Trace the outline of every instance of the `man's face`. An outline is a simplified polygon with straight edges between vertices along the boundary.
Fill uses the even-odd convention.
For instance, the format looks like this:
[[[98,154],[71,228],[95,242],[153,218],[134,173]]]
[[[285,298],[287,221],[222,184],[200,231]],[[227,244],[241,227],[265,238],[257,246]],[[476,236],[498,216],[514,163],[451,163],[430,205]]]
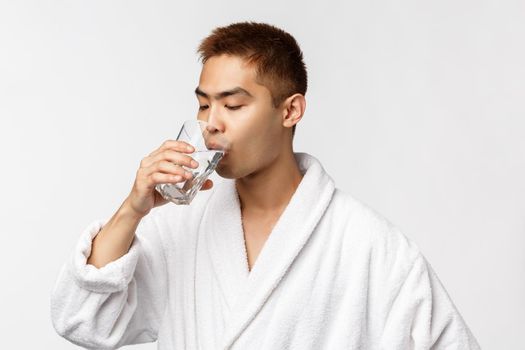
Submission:
[[[288,136],[286,128],[282,125],[283,110],[273,108],[270,91],[264,86],[257,84],[255,80],[256,76],[255,67],[246,65],[241,57],[227,55],[210,57],[203,66],[196,94],[199,104],[197,119],[206,121],[223,133],[232,145],[229,152],[222,158],[217,167],[216,172],[222,177],[235,179],[247,176],[271,164],[283,149]]]

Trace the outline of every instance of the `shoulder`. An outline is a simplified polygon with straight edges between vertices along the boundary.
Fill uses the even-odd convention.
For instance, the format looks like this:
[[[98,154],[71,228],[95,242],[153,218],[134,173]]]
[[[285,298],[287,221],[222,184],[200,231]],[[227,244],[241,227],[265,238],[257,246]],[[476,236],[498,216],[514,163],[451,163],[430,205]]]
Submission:
[[[415,261],[421,257],[421,252],[419,247],[416,242],[402,232],[400,228],[381,213],[363,201],[348,193],[336,187],[330,208],[332,221],[339,222],[339,229],[343,234],[343,240],[347,246],[347,251],[353,251],[357,247],[362,251],[366,251],[373,262],[383,266],[396,267],[406,271]]]

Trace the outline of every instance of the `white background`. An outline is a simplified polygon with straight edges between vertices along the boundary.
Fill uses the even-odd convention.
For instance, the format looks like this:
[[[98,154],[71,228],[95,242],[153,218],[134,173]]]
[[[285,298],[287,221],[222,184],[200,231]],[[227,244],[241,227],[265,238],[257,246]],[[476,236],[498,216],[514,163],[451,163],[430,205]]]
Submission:
[[[130,191],[140,160],[168,138],[174,139],[183,120],[195,118],[198,104],[193,92],[198,82],[200,67],[195,51],[199,42],[215,27],[249,19],[277,25],[295,36],[303,50],[309,74],[306,115],[297,127],[294,150],[314,154],[340,187],[382,213],[420,246],[483,349],[524,349],[525,320],[525,137],[525,6],[523,1],[410,1],[280,2],[124,1],[4,1],[0,2],[0,118],[1,204],[0,265],[2,280],[0,291],[1,349],[72,349],[77,347],[56,335],[50,320],[49,297],[61,264],[66,260],[84,227],[94,219],[111,216]],[[155,349],[157,344],[144,344],[132,348]]]

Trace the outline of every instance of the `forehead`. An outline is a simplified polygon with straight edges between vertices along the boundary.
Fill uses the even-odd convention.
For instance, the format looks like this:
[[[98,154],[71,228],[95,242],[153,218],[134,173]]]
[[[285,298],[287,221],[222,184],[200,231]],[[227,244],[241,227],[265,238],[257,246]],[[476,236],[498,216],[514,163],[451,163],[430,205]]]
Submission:
[[[254,94],[261,90],[262,86],[258,85],[255,80],[256,76],[255,66],[249,65],[240,57],[227,55],[222,55],[209,58],[203,66],[201,72],[199,80],[199,88],[209,94],[215,94],[232,88],[238,86],[243,88]]]

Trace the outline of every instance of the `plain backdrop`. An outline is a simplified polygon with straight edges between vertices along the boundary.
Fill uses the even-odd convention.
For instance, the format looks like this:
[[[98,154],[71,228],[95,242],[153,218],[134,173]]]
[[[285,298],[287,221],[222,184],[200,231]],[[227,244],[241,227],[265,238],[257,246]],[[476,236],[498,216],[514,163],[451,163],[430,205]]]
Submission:
[[[2,280],[0,291],[0,349],[70,349],[79,348],[57,335],[50,322],[49,297],[61,265],[65,262],[85,226],[94,219],[111,216],[130,191],[140,160],[168,139],[174,139],[184,119],[195,119],[198,105],[193,90],[197,85],[201,67],[196,52],[197,44],[216,27],[244,20],[268,22],[290,32],[301,45],[309,75],[306,113],[297,128],[294,149],[317,156],[338,186],[384,215],[420,246],[483,349],[523,349],[525,325],[525,64],[525,3],[521,1],[442,0],[438,1],[266,1],[262,2],[172,1],[0,1],[0,118],[1,206],[0,265]],[[156,343],[132,346],[137,349],[156,349]]]

